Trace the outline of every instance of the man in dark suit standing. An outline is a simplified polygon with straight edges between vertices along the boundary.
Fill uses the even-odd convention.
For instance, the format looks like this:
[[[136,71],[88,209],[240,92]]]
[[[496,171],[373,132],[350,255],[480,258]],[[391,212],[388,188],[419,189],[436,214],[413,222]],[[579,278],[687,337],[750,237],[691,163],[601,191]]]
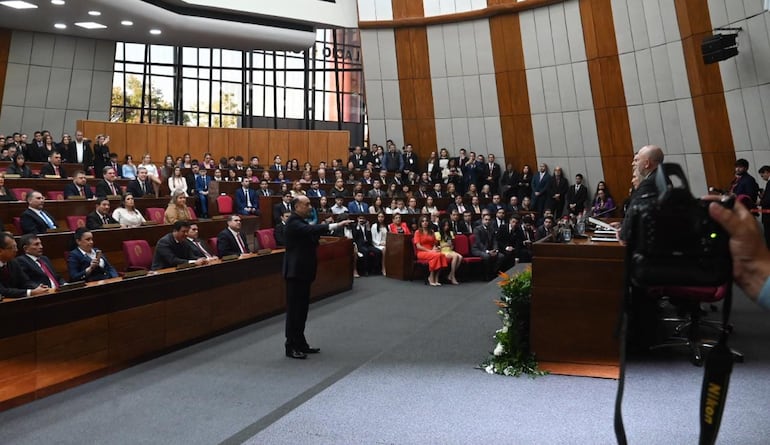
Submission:
[[[283,211],[280,217],[280,221],[275,225],[273,233],[274,239],[278,247],[284,247],[286,243],[286,224],[291,213],[290,211]]]
[[[77,197],[81,197],[85,199],[92,199],[94,196],[92,190],[87,184],[87,180],[85,172],[79,169],[73,176],[72,182],[67,184],[64,189],[64,197],[66,199],[72,196]]]
[[[139,167],[137,170],[137,177],[128,184],[126,189],[127,193],[131,193],[135,198],[150,197],[154,197],[154,188],[152,182],[148,177],[147,169],[143,167]]]
[[[305,220],[311,215],[311,204],[309,198],[301,194],[293,200],[294,210],[287,221],[286,234],[286,251],[284,256],[283,275],[286,281],[287,303],[285,336],[286,334],[285,351],[286,356],[295,359],[306,359],[308,353],[319,353],[320,349],[310,347],[304,335],[304,331],[309,307],[310,287],[316,276],[317,262],[316,252],[320,236],[347,225],[352,221],[346,220],[336,223],[311,225]]]
[[[487,161],[483,166],[484,183],[489,185],[490,189],[492,193],[497,193],[499,188],[500,181],[501,175],[501,169],[500,165],[495,162],[495,154],[489,154]]]
[[[287,192],[283,196],[281,202],[274,205],[273,214],[274,224],[279,224],[281,216],[285,211],[291,212],[293,210],[291,202],[292,202],[292,197],[291,193]]]
[[[37,286],[41,285],[55,289],[66,283],[63,279],[55,270],[49,258],[43,255],[43,247],[42,242],[37,235],[29,234],[21,236],[20,244],[24,254],[17,257],[15,260],[33,283]]]
[[[257,196],[256,191],[250,188],[251,180],[245,176],[242,180],[242,186],[235,191],[235,209],[237,214],[244,215],[259,215],[259,200]]]
[[[247,243],[241,234],[241,215],[230,215],[227,220],[227,227],[218,234],[217,239],[218,256],[222,257],[230,255],[238,255],[250,253]]]
[[[90,145],[90,141],[84,139],[82,131],[76,131],[75,140],[70,143],[67,158],[68,162],[83,164],[86,170],[91,166],[93,166],[94,158]]]
[[[577,173],[575,179],[575,184],[569,188],[566,199],[568,212],[570,214],[577,215],[585,211],[585,205],[588,199],[588,192],[587,187],[582,184],[583,180],[583,174]]]
[[[105,198],[101,198],[98,203],[94,211],[88,214],[86,218],[86,227],[90,230],[100,229],[103,226],[107,224],[119,224],[110,214],[110,204],[109,200]]]
[[[18,248],[13,236],[6,232],[0,232],[0,301],[3,297],[20,298],[40,295],[49,292],[49,287],[42,285],[37,285],[31,281],[27,275],[15,261],[14,262]]]
[[[539,167],[539,172],[534,175],[532,179],[532,208],[539,214],[543,214],[547,200],[547,191],[550,187],[551,177],[547,170],[548,168],[546,164],[542,163]]]
[[[173,225],[172,232],[163,236],[156,244],[151,270],[156,270],[189,263],[199,265],[206,264],[207,260],[205,257],[198,257],[193,254],[187,241],[187,238],[191,224],[187,221],[178,220]]]
[[[45,199],[41,193],[37,191],[30,191],[27,196],[28,208],[21,214],[20,219],[23,234],[31,233],[36,234],[45,233],[50,229],[56,229],[57,227],[54,218],[49,214],[43,210]]]

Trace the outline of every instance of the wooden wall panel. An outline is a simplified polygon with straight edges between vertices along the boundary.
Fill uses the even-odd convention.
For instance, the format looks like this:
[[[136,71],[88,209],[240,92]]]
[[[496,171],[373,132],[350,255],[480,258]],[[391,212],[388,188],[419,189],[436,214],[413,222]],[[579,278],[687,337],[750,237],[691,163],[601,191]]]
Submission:
[[[150,153],[147,136],[147,126],[140,124],[126,124],[126,141],[128,149],[132,152],[137,160],[137,164],[141,162],[142,156],[146,153]],[[154,162],[162,161],[162,157],[160,160],[153,158]]]
[[[207,146],[202,152],[208,151],[212,148],[221,153],[226,153],[226,157],[235,156],[235,153],[229,152],[229,138],[228,129],[222,128],[208,128],[208,142]],[[245,155],[245,150],[238,154]]]
[[[628,112],[618,54],[614,20],[612,15],[611,0],[580,0],[579,4],[588,64],[588,69],[592,92],[599,143],[605,182],[614,193],[615,198],[622,200],[626,195],[625,191],[630,187],[631,173],[630,165],[635,151],[631,136]]]
[[[189,147],[189,127],[183,126],[168,126],[168,151],[166,154],[174,153],[183,147]],[[165,159],[165,153],[164,156]]]
[[[301,130],[289,130],[289,136],[288,155],[289,159],[298,159],[301,167],[305,160],[309,159],[310,144],[309,143],[309,133]]]
[[[309,148],[308,159],[315,169],[320,162],[331,158],[328,157],[329,149],[330,132],[316,131],[309,136]]]
[[[511,163],[517,171],[524,165],[529,165],[534,168],[537,161],[534,140],[534,131],[532,125],[526,76],[519,18],[518,14],[491,17],[489,21],[497,90],[503,148],[506,163]]]
[[[109,342],[109,361],[111,366],[144,356],[152,352],[163,348],[165,339],[164,331],[165,327],[164,306],[163,302],[158,302],[109,314],[109,325],[110,329]]]
[[[37,382],[37,387],[42,388],[66,381],[99,369],[103,369],[108,363],[108,316],[99,316],[38,331],[36,340],[37,344],[37,363],[39,375]]]
[[[132,155],[136,161],[138,153],[130,151],[127,141],[127,129],[126,124],[107,122],[104,127],[103,132],[110,137],[110,141],[109,146],[111,151],[117,153],[121,162],[125,159],[125,155],[128,153],[132,154]]]
[[[249,149],[249,156],[258,156],[260,160],[261,165],[266,166],[270,164],[273,158],[269,154],[269,134],[270,130],[258,129],[248,129],[249,139],[248,145]]]
[[[704,64],[701,55],[700,45],[704,37],[712,35],[712,29],[707,0],[675,0],[675,5],[684,54],[697,129],[707,185],[722,188],[728,187],[733,177],[733,166],[736,159],[735,148],[727,109],[719,64]]]
[[[349,153],[349,145],[350,141],[348,136],[343,133],[335,131],[336,132],[329,132],[328,155],[328,160],[335,159],[340,159],[347,160]]]
[[[80,120],[78,123],[78,127],[83,133],[85,138],[95,141],[97,135],[101,134],[105,134],[105,129],[106,123],[101,121],[87,121]],[[74,133],[72,136],[74,140]]]
[[[168,126],[162,125],[147,125],[148,150],[152,157],[157,162],[161,162],[169,151],[168,134]]]
[[[203,153],[209,151],[213,153],[215,150],[218,154],[217,159],[222,156],[227,156],[225,152],[218,146],[211,146],[209,142],[209,128],[203,127],[189,127],[188,133],[189,137],[188,145],[185,147],[177,147],[172,154],[175,156],[181,156],[184,152],[197,153]]]
[[[30,333],[6,338],[0,340],[0,401],[8,400],[36,389],[35,354],[29,351],[35,351],[35,333]]]
[[[248,163],[250,157],[249,142],[249,132],[241,129],[227,129],[228,137],[228,151],[234,155],[242,155],[247,163]]]
[[[392,0],[393,18],[395,19],[424,17],[423,1],[414,0]]]
[[[279,155],[284,165],[289,158],[288,149],[289,141],[288,130],[274,130],[269,133],[268,145],[270,154],[269,156],[270,162],[271,164],[274,156]]]

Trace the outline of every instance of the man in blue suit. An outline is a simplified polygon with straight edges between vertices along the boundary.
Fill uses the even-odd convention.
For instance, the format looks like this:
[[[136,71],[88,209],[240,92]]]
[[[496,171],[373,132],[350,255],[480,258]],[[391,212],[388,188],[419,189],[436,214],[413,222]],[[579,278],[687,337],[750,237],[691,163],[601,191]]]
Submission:
[[[251,189],[250,186],[251,182],[249,178],[244,177],[242,180],[242,187],[235,191],[235,205],[236,213],[243,215],[259,215],[260,212],[259,207],[259,201],[255,190]]]
[[[207,172],[205,168],[201,168],[199,171],[199,174],[195,180],[195,189],[199,200],[199,204],[202,218],[208,218],[208,199],[209,191],[210,177],[207,176]]]
[[[363,202],[363,191],[358,191],[355,195],[354,200],[348,204],[348,210],[350,214],[365,214],[369,213],[369,207],[367,203]]]
[[[325,191],[321,189],[320,190],[320,185],[319,180],[315,179],[311,181],[311,185],[309,190],[307,192],[307,196],[311,198],[319,198],[326,195]]]

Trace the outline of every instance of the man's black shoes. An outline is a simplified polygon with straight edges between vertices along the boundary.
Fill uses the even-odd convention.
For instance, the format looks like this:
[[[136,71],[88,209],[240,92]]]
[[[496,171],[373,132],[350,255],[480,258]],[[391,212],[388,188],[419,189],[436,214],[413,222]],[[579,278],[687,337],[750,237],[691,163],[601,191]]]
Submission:
[[[301,351],[306,354],[313,354],[320,353],[320,348],[314,348],[307,346],[301,349]]]
[[[307,358],[307,354],[305,352],[291,348],[286,348],[286,349],[285,353],[287,357],[295,359],[305,359]]]

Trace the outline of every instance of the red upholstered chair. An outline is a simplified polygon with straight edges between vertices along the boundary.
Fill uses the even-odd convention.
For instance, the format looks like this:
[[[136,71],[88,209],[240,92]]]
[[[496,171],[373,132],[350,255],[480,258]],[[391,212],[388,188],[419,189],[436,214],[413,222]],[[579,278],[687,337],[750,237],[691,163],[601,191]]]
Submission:
[[[190,215],[191,220],[196,221],[198,218],[192,206],[188,206],[188,210]]]
[[[13,217],[12,220],[14,227],[16,231],[16,234],[21,235],[22,233],[22,229],[20,221],[20,217]]]
[[[74,231],[81,227],[86,227],[86,216],[76,215],[74,216],[67,216],[66,219],[69,229],[69,230]]]
[[[165,219],[165,209],[161,208],[148,207],[145,211],[147,215],[145,215],[148,220],[153,221],[159,224],[163,224]]]
[[[212,251],[211,251],[214,255],[218,256],[218,250],[217,237],[212,237],[208,239],[209,246],[211,247]]]
[[[49,191],[47,192],[46,193],[46,198],[50,200],[64,201],[64,195],[63,191]]]
[[[122,246],[126,264],[126,271],[141,270],[149,270],[151,266],[153,257],[153,253],[152,249],[146,240],[126,240],[128,241],[123,241]]]
[[[229,215],[233,213],[233,200],[230,196],[226,195],[221,195],[216,198],[216,200],[219,215]]]
[[[10,189],[19,201],[25,201],[28,193],[32,192],[34,190],[31,188],[14,188]]]
[[[458,253],[463,256],[462,263],[477,263],[481,262],[481,257],[472,256],[470,245],[471,247],[469,236],[464,234],[459,234],[455,236],[454,245],[454,250]]]
[[[260,248],[261,249],[276,249],[277,247],[274,236],[274,231],[273,227],[268,229],[262,229],[257,231],[256,233]]]

